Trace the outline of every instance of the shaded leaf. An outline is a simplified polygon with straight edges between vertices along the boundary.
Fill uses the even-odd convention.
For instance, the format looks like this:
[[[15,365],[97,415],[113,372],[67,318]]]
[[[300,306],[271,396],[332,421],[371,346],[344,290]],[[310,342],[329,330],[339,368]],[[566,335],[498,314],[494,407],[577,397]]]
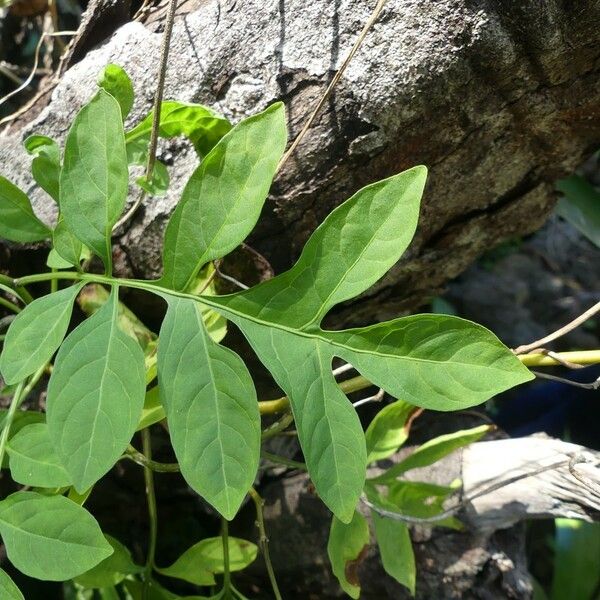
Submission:
[[[163,568],[157,568],[158,573],[169,577],[181,579],[197,585],[207,586],[215,584],[214,574],[224,573],[224,555],[221,537],[214,537],[205,539],[197,543],[184,552],[171,566]],[[229,550],[230,572],[242,571],[256,559],[258,550],[257,546],[249,541],[229,536]]]
[[[381,517],[373,511],[372,516],[378,546],[384,569],[390,576],[409,589],[412,595],[415,596],[416,580],[416,567],[413,549],[407,525],[399,521]]]
[[[81,493],[92,485],[110,469],[126,448],[138,424],[145,396],[144,356],[139,344],[120,330],[117,323],[118,305],[118,293],[114,288],[110,300],[97,312],[81,324],[66,338],[57,355],[53,372],[48,386],[47,415],[50,436],[58,454],[77,491]]]
[[[353,598],[360,598],[360,582],[358,576],[358,569],[367,552],[370,541],[369,529],[366,519],[359,513],[355,511],[349,524],[344,524],[334,516],[332,520],[327,549],[333,572],[345,592]]]
[[[42,135],[31,135],[24,142],[24,146],[27,152],[33,156],[31,168],[33,177],[39,186],[50,195],[51,198],[57,202],[59,201],[60,154],[60,149],[57,143],[52,138]]]
[[[115,64],[108,64],[100,73],[97,80],[98,85],[115,98],[118,102],[123,120],[127,117],[133,105],[134,99],[134,92],[131,80],[126,72],[119,66]]]
[[[60,178],[60,207],[67,226],[73,234],[103,260],[107,271],[111,270],[112,263],[111,248],[111,231],[123,211],[128,189],[128,169],[120,107],[115,99],[101,88],[90,102],[82,108],[74,120],[66,140],[63,165]]]
[[[237,354],[213,342],[206,332],[199,309],[193,301],[174,298],[169,301],[169,307],[160,332],[158,355],[158,369],[161,400],[165,408],[172,443],[183,475],[187,482],[225,517],[231,519],[235,516],[257,472],[260,448],[260,417],[253,382],[244,364]]]
[[[11,438],[7,449],[9,454],[11,475],[14,481],[21,484],[36,487],[55,488],[69,486],[71,482],[70,478],[56,454],[48,433],[47,425],[42,422],[25,426]]]
[[[370,424],[365,434],[368,456],[367,461],[371,462],[387,458],[395,453],[404,443],[408,436],[408,431],[406,425],[408,419],[415,409],[414,405],[398,400],[386,406],[378,413]]]
[[[56,226],[53,232],[53,248],[62,260],[69,266],[74,266],[78,267],[82,258],[83,248],[82,244],[72,233],[67,226],[62,215],[60,215]]]
[[[16,186],[4,177],[0,176],[0,237],[11,241],[23,243],[39,241],[46,239],[50,236],[50,229],[35,216],[28,197]]]
[[[565,198],[560,199],[556,207],[556,212],[574,226],[596,246],[600,247],[600,192],[585,179],[579,175],[573,175],[565,179],[558,181],[556,188],[563,193]]]
[[[142,572],[144,568],[135,564],[127,547],[113,537],[106,535],[106,540],[113,550],[113,553],[91,569],[75,578],[74,581],[85,588],[107,588],[112,587],[120,583],[126,576],[136,574]]]
[[[7,383],[18,383],[45,365],[51,358],[61,344],[69,326],[74,301],[83,284],[78,284],[39,298],[28,305],[15,318],[7,332],[3,350],[0,356],[0,370]]]
[[[4,600],[25,600],[23,595],[20,591],[17,586],[10,577],[4,570],[0,569],[0,597]]]
[[[163,252],[163,274],[160,285],[179,290],[187,288],[201,268],[211,260],[224,256],[242,242],[255,225],[286,144],[286,131],[283,104],[276,103],[263,112],[244,120],[218,142],[204,159],[189,180],[166,228]]]
[[[96,521],[86,510],[61,495],[46,496],[33,492],[16,492],[0,502],[0,530],[9,558],[13,565],[26,575],[44,580],[62,581],[81,574],[97,564],[112,553],[112,549],[105,539]]]
[[[483,425],[467,430],[462,430],[449,434],[439,436],[418,447],[414,452],[398,463],[376,478],[372,479],[373,482],[381,483],[393,480],[405,472],[411,469],[423,467],[430,465],[456,450],[480,439],[494,427],[487,425]]]
[[[143,429],[161,421],[166,417],[164,409],[160,401],[159,392],[159,387],[155,386],[146,393],[144,404],[139,424],[138,425],[136,431]]]

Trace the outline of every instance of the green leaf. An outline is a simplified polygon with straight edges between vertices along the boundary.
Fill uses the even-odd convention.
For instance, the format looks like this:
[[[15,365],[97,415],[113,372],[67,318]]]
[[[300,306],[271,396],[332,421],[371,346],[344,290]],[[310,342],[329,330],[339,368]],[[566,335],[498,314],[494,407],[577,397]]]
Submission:
[[[9,558],[13,565],[26,575],[44,580],[62,581],[76,576],[90,569],[112,553],[112,549],[106,541],[96,521],[86,510],[61,495],[46,496],[32,492],[16,492],[0,502],[0,530]]]
[[[378,546],[384,569],[388,574],[410,590],[411,594],[415,596],[416,580],[416,569],[413,549],[407,525],[403,522],[382,517],[372,511],[372,517]]]
[[[165,412],[159,397],[159,387],[155,385],[155,387],[146,392],[144,405],[139,423],[135,431],[138,431],[159,422],[165,418]]]
[[[128,169],[120,107],[115,99],[101,88],[90,102],[82,108],[74,120],[66,140],[63,165],[60,178],[60,205],[62,214],[69,229],[76,237],[102,259],[108,272],[112,267],[111,247],[111,232],[123,210],[128,190]]]
[[[416,468],[424,467],[430,465],[458,449],[477,441],[494,427],[486,424],[467,430],[462,430],[449,434],[439,436],[423,444],[403,460],[389,469],[383,474],[373,479],[372,482],[382,483],[392,481],[407,471]]]
[[[0,237],[10,241],[23,243],[39,241],[46,239],[50,236],[50,229],[35,216],[28,197],[16,186],[0,175]]]
[[[585,179],[578,175],[573,175],[565,179],[558,181],[556,188],[563,193],[565,198],[560,199],[556,207],[556,212],[574,226],[596,246],[600,247],[600,192]]]
[[[145,191],[151,195],[156,196],[164,196],[169,186],[170,178],[166,165],[160,161],[156,159],[154,166],[151,179],[148,181],[145,174],[137,179],[136,183]],[[136,165],[146,167],[148,160],[148,149],[149,139],[137,139],[126,144],[127,159],[129,165]]]
[[[360,595],[360,582],[358,576],[358,569],[368,550],[370,539],[368,524],[365,518],[359,513],[355,511],[349,524],[344,524],[334,516],[332,520],[327,549],[333,572],[345,592],[353,598],[357,599]]]
[[[56,226],[53,232],[53,247],[56,252],[68,265],[78,267],[82,258],[83,248],[82,244],[72,233],[67,226],[62,215],[60,215]]]
[[[16,585],[6,572],[0,568],[0,597],[4,600],[26,600]]]
[[[184,580],[197,585],[208,586],[215,584],[214,575],[224,573],[224,555],[222,541],[220,537],[205,539],[197,543],[184,552],[173,564],[168,567],[156,569],[160,574],[170,577]],[[230,572],[242,571],[256,559],[258,550],[256,545],[248,541],[233,537],[229,537],[229,550]]]
[[[169,307],[160,332],[158,354],[158,369],[161,400],[165,408],[171,439],[183,475],[188,484],[229,520],[234,517],[253,482],[258,468],[260,448],[260,417],[253,382],[244,364],[237,354],[213,342],[206,332],[200,311],[194,301],[174,298],[169,300]]]
[[[404,443],[408,436],[408,431],[406,425],[408,419],[415,410],[414,406],[400,400],[398,400],[386,406],[378,413],[370,424],[365,434],[368,455],[367,462],[373,462],[387,458],[395,453]]]
[[[31,135],[24,142],[24,146],[27,152],[34,157],[31,164],[32,175],[39,186],[45,191],[57,202],[59,201],[60,154],[60,149],[57,143],[52,138],[42,135]]]
[[[121,542],[110,536],[106,535],[106,540],[113,549],[113,553],[91,569],[75,578],[74,581],[85,588],[107,588],[115,586],[125,579],[126,576],[136,574],[142,572],[144,568],[134,564],[130,551]]]
[[[198,104],[192,104],[173,101],[165,101],[161,103],[159,136],[165,138],[170,138],[182,135],[188,137],[200,154],[206,155],[231,128],[229,121],[208,108]],[[141,143],[147,147],[150,139],[154,112],[153,111],[133,129],[126,134],[126,140],[128,145],[134,142]]]
[[[66,333],[70,320],[74,301],[83,284],[78,284],[42,297],[35,300],[19,313],[12,323],[6,335],[3,351],[0,357],[0,370],[6,382],[10,384],[19,382],[35,372],[46,364],[59,347]]]
[[[139,344],[118,328],[118,291],[113,289],[110,299],[101,309],[81,324],[66,338],[57,355],[53,372],[48,386],[47,415],[50,436],[58,454],[77,491],[81,493],[92,485],[110,469],[126,448],[138,424],[144,402],[145,390],[144,356]]]
[[[35,487],[56,488],[71,485],[71,480],[61,463],[52,445],[46,423],[38,423],[25,426],[11,438],[7,449],[9,454],[11,475],[14,481],[21,484]]]
[[[587,523],[576,519],[555,519],[555,545],[554,568],[550,598],[552,600],[596,600],[598,588],[600,584],[600,523]]]
[[[134,99],[134,92],[131,80],[126,72],[119,66],[115,64],[108,64],[100,73],[97,81],[98,85],[115,98],[118,102],[123,120],[127,117],[133,105]]]
[[[333,212],[309,239],[298,262],[289,271],[244,292],[218,297],[202,296],[202,302],[216,309],[240,328],[256,352],[290,400],[307,466],[321,498],[340,520],[349,523],[362,490],[367,460],[364,436],[356,412],[341,392],[331,374],[332,359],[337,356],[352,364],[362,375],[392,395],[418,406],[440,410],[454,410],[483,402],[493,395],[534,377],[489,330],[470,322],[450,316],[424,315],[404,318],[368,327],[343,331],[323,331],[318,324],[330,308],[363,292],[378,279],[400,258],[416,228],[420,198],[425,184],[426,168],[416,167],[360,191]]]
[[[173,289],[182,290],[189,286],[200,269],[207,263],[228,253],[243,241],[255,225],[286,144],[287,137],[283,104],[276,103],[263,112],[241,122],[212,149],[189,179],[181,198],[166,228],[163,255],[164,274],[159,284]]]

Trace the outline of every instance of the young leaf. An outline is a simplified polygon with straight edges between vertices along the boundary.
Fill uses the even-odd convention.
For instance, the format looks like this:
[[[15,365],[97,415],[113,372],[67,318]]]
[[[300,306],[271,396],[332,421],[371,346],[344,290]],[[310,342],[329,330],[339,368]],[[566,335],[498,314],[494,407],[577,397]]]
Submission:
[[[34,157],[31,166],[32,174],[35,180],[41,188],[45,191],[57,202],[59,201],[60,152],[60,149],[56,141],[46,136],[40,135],[31,135],[24,142],[24,146],[27,152]]]
[[[10,241],[23,243],[39,241],[46,239],[50,236],[50,229],[35,216],[28,197],[16,186],[0,175],[0,237]]]
[[[173,101],[165,101],[161,103],[159,136],[165,138],[170,138],[182,135],[188,137],[200,154],[205,155],[214,147],[221,138],[232,129],[229,121],[208,108],[198,104],[192,104]],[[150,139],[153,117],[153,111],[133,129],[126,133],[126,141],[128,145],[135,143],[140,147],[145,145],[146,150]]]
[[[84,573],[74,578],[74,582],[86,588],[102,588],[113,587],[121,582],[129,575],[133,575],[141,572],[144,568],[135,564],[127,547],[126,547],[113,537],[106,535],[106,540],[113,549],[113,553],[91,569]]]
[[[164,409],[160,402],[159,393],[159,387],[155,386],[146,393],[142,414],[138,425],[135,431],[139,431],[156,423],[162,420],[166,417]]]
[[[6,572],[0,568],[0,597],[4,600],[26,600],[16,585]]]
[[[356,511],[348,524],[344,524],[334,516],[332,520],[327,549],[333,572],[345,592],[353,598],[357,599],[360,595],[360,582],[358,576],[358,569],[367,552],[370,541],[369,529],[366,519]]]
[[[342,331],[324,331],[319,326],[320,320],[332,306],[364,291],[390,268],[403,253],[416,226],[420,197],[425,183],[426,169],[416,167],[358,192],[329,216],[308,241],[299,260],[291,270],[246,291],[222,297],[202,296],[202,303],[213,307],[239,326],[260,358],[289,397],[309,471],[321,497],[340,520],[349,522],[362,490],[366,461],[365,441],[355,412],[336,386],[331,375],[332,358],[337,356],[352,364],[366,377],[395,397],[400,397],[413,404],[439,410],[449,410],[471,406],[533,377],[520,361],[485,328],[457,318],[434,315],[409,317],[365,328]]]
[[[392,481],[408,470],[427,466],[439,460],[459,448],[463,447],[480,439],[493,428],[488,425],[483,425],[467,430],[462,430],[449,434],[439,436],[429,441],[422,445],[406,458],[389,469],[383,474],[373,479],[372,482],[382,483]]]
[[[0,371],[6,382],[10,384],[19,382],[36,371],[48,362],[63,340],[70,321],[74,301],[83,284],[78,284],[42,297],[35,300],[19,313],[11,325],[6,335],[3,351],[0,357]]]
[[[108,64],[100,73],[97,81],[98,85],[115,98],[118,102],[123,120],[127,117],[133,105],[134,99],[134,90],[130,79],[127,73],[119,66],[115,64]]]
[[[368,455],[367,462],[373,462],[387,458],[396,452],[404,443],[408,436],[406,425],[408,419],[415,409],[413,405],[407,403],[401,400],[398,400],[386,406],[378,413],[370,424],[365,434]]]
[[[224,516],[229,520],[234,517],[253,482],[258,468],[260,448],[260,417],[253,382],[242,360],[232,351],[212,341],[206,332],[199,309],[194,301],[173,298],[169,303],[169,307],[160,332],[158,354],[158,370],[161,400],[165,408],[172,443],[184,477],[189,484]]]
[[[90,569],[112,553],[112,549],[105,539],[96,521],[86,510],[61,495],[46,496],[33,492],[16,492],[0,502],[0,530],[9,559],[15,567],[28,576],[44,580],[60,581],[72,578]]]
[[[140,187],[148,193],[154,196],[163,196],[166,192],[169,186],[170,178],[166,165],[159,160],[155,160],[152,176],[149,181],[144,174],[135,181]],[[149,139],[140,138],[132,141],[126,144],[127,159],[129,165],[136,165],[146,167],[148,160],[148,149]]]
[[[114,288],[110,298],[100,310],[81,324],[68,336],[58,352],[48,388],[47,407],[47,419],[50,436],[58,454],[77,491],[81,493],[92,485],[110,469],[125,449],[137,427],[144,402],[145,390],[144,356],[139,344],[119,329],[117,321],[118,309],[118,292]]]
[[[101,88],[88,104],[82,108],[74,120],[66,140],[63,165],[60,178],[60,202],[61,212],[70,231],[104,261],[107,271],[111,271],[111,231],[123,211],[128,189],[128,169],[120,107],[116,100]]]
[[[415,595],[416,579],[416,569],[413,549],[407,525],[402,522],[382,517],[373,511],[372,515],[375,533],[384,569],[389,575],[408,588],[413,596]]]
[[[285,146],[287,137],[283,104],[276,103],[263,112],[241,122],[214,147],[191,176],[183,192],[182,197],[171,217],[166,230],[163,254],[163,276],[159,284],[173,289],[182,290],[189,286],[200,269],[207,263],[228,253],[243,241],[255,225]]]
[[[46,423],[28,424],[12,437],[7,448],[9,456],[11,475],[14,481],[21,484],[35,487],[52,488],[71,486],[71,480],[57,456],[50,440]]]
[[[53,247],[57,254],[69,265],[79,267],[82,258],[83,246],[81,242],[71,233],[66,224],[62,215],[60,215],[56,226],[53,232]]]
[[[184,580],[197,585],[208,586],[215,584],[214,574],[224,573],[224,557],[222,541],[220,537],[205,539],[197,543],[184,552],[173,564],[168,567],[156,569],[160,574],[170,577]],[[256,559],[258,550],[256,545],[248,541],[233,537],[229,537],[229,567],[231,572],[240,571],[244,569]]]
[[[580,175],[573,175],[565,179],[560,180],[557,184],[557,189],[563,193],[564,197],[560,199],[556,207],[556,213],[569,222],[594,244],[600,248],[600,192]]]

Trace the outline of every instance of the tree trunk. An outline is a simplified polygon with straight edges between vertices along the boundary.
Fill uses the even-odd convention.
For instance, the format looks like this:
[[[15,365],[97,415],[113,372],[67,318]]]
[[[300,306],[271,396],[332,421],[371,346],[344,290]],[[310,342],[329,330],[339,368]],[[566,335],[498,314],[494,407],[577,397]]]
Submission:
[[[430,167],[431,175],[424,199],[418,234],[405,256],[383,281],[336,316],[336,324],[380,320],[419,304],[465,268],[480,252],[509,237],[525,234],[539,227],[554,204],[553,181],[571,170],[600,142],[600,28],[600,3],[596,0],[565,3],[556,1],[444,0],[437,2],[390,0],[322,113],[278,179],[251,243],[269,259],[277,272],[291,265],[308,236],[331,209],[364,185],[422,162]],[[296,135],[349,49],[375,4],[361,0],[337,0],[308,3],[297,0],[245,1],[190,0],[180,4],[169,65],[166,97],[205,103],[237,121],[280,98],[286,102],[291,136]],[[49,221],[55,208],[47,199],[34,192],[21,139],[35,130],[62,139],[75,112],[93,92],[96,75],[109,60],[123,65],[132,77],[138,95],[130,123],[148,112],[156,79],[163,6],[144,15],[145,22],[126,23],[98,49],[90,52],[62,76],[47,107],[31,122],[23,126],[23,117],[6,132],[0,146],[1,170],[35,197],[37,208]],[[153,276],[160,272],[160,246],[165,223],[197,159],[187,144],[177,140],[161,145],[161,157],[171,165],[172,186],[166,199],[149,199],[120,240],[127,268],[137,276]],[[98,40],[95,16],[103,33],[108,21],[101,16],[115,4],[112,0],[95,0],[77,40],[77,59],[86,51],[85,40]]]

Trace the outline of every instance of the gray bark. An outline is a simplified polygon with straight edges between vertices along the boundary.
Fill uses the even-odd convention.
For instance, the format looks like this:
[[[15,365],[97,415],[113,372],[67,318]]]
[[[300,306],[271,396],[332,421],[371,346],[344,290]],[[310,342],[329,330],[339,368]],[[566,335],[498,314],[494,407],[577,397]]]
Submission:
[[[403,260],[359,302],[337,313],[337,324],[387,318],[437,292],[448,279],[460,273],[479,253],[508,237],[527,233],[539,227],[554,204],[553,180],[570,171],[600,142],[599,108],[600,2],[593,0],[566,3],[557,1],[443,0],[437,2],[390,0],[324,111],[276,183],[252,242],[281,272],[297,256],[308,235],[334,206],[365,184],[422,162],[431,168],[418,234]],[[375,4],[361,0],[325,0],[309,3],[298,0],[249,0],[245,2],[208,0],[183,3],[175,28],[165,97],[207,103],[236,121],[281,98],[287,103],[290,132],[296,134],[348,50]],[[35,130],[62,139],[75,112],[93,92],[95,75],[109,61],[120,63],[130,72],[138,95],[131,123],[149,111],[156,75],[161,9],[148,15],[146,23],[126,23],[102,45],[66,72],[52,94],[51,102],[33,122],[7,130],[0,144],[2,171],[34,197],[37,210],[51,221],[53,205],[34,190],[21,144],[22,138]],[[142,277],[160,273],[160,243],[166,221],[197,159],[187,144],[175,140],[161,146],[161,157],[171,164],[172,187],[166,199],[150,199],[119,241],[126,259],[122,268]]]

